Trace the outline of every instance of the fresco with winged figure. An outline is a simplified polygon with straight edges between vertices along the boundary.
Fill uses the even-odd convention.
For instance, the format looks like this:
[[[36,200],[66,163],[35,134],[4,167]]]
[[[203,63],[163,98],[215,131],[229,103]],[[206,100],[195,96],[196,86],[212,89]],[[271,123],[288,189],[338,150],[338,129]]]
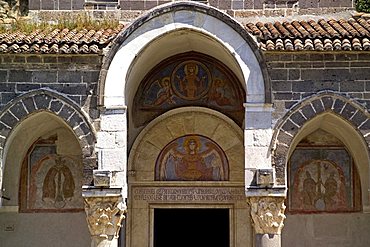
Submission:
[[[238,125],[242,126],[244,115],[243,103],[245,98],[245,93],[240,83],[234,74],[221,62],[211,57],[201,54],[193,52],[189,52],[175,56],[165,60],[151,70],[141,83],[135,97],[134,102],[133,118],[135,126],[142,126],[166,111],[175,108],[183,106],[202,106],[214,109],[220,111],[235,121]]]
[[[161,152],[156,163],[156,180],[177,181],[221,181],[228,180],[228,173],[229,169],[228,165],[228,161],[222,149],[212,140],[206,137],[198,135],[187,135],[178,138],[170,142]]]

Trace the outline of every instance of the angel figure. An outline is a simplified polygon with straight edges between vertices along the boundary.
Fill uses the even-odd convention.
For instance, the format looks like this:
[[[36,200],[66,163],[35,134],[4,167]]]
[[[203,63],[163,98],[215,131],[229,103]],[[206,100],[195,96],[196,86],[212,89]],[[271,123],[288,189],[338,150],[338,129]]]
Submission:
[[[170,78],[169,77],[165,77],[160,80],[161,81],[157,80],[157,82],[161,88],[158,90],[157,94],[157,98],[153,101],[153,105],[157,106],[161,105],[165,103],[171,104],[175,104],[174,97],[170,82]]]
[[[182,144],[176,141],[172,143],[165,149],[169,151],[162,156],[161,177],[162,180],[172,180],[195,181],[212,181],[225,180],[225,176],[224,165],[226,161],[226,158],[220,149],[217,145],[209,141],[203,144],[198,136],[191,135],[193,136],[186,136],[182,138],[183,140]]]

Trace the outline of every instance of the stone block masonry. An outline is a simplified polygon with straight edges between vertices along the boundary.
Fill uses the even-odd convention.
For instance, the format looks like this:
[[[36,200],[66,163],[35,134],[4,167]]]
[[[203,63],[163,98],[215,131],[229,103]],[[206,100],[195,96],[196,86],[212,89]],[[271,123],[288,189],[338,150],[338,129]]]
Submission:
[[[44,88],[50,89],[64,95],[73,101],[90,114],[91,119],[97,118],[97,86],[101,64],[101,55],[56,55],[4,54],[0,56],[0,110],[8,103],[16,97],[33,90]]]
[[[266,52],[265,54],[267,65],[271,80],[273,100],[275,107],[275,120],[280,117],[294,105],[303,99],[322,91],[332,91],[338,94],[357,101],[367,109],[370,109],[370,55],[366,52],[352,52],[312,52],[308,53],[302,52],[281,53],[277,52]],[[330,104],[330,102],[323,102],[325,103]],[[301,121],[297,118],[296,121]]]

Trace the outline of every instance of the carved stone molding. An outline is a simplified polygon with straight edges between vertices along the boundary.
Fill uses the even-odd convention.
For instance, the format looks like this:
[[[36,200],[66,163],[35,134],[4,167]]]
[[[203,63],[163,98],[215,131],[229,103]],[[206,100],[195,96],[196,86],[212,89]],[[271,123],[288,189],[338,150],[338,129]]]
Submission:
[[[97,237],[103,239],[101,240],[108,239],[118,238],[119,232],[121,225],[122,220],[125,218],[126,206],[122,201],[122,197],[118,196],[103,196],[99,197],[96,196],[92,197],[84,197],[85,207],[85,211],[87,215],[87,220],[90,233],[93,237]]]
[[[0,0],[0,23],[6,23],[9,21],[13,19],[17,19],[20,15],[20,0],[13,1],[13,3],[10,2],[12,1]]]
[[[254,227],[257,234],[281,234],[281,231],[284,225],[283,222],[286,217],[284,213],[286,207],[284,204],[285,197],[249,197],[249,203],[251,207],[251,214],[253,222]]]

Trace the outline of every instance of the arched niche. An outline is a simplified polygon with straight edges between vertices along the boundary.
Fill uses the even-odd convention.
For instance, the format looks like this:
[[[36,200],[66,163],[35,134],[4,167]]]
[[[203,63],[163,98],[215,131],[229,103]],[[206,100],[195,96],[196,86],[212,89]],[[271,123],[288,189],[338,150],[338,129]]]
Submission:
[[[0,225],[11,225],[15,231],[10,234],[4,231],[0,233],[0,238],[5,240],[1,243],[7,246],[39,246],[43,245],[50,246],[86,246],[90,244],[90,236],[86,222],[86,216],[83,209],[82,186],[83,179],[82,149],[78,140],[74,133],[67,123],[55,114],[45,111],[39,111],[29,115],[16,125],[8,136],[3,155],[3,162],[4,168],[2,185],[3,193],[9,200],[2,199]],[[22,173],[22,164],[28,160],[28,154],[37,143],[41,147],[51,147],[51,151],[47,149],[38,149],[39,153],[34,153],[31,169],[28,174]],[[18,207],[27,192],[35,195],[30,207]],[[64,172],[59,173],[55,156],[62,158],[60,166]],[[22,180],[30,183],[28,188],[22,187],[20,183]],[[58,186],[62,189],[58,199],[56,191]],[[64,187],[67,178],[69,182],[69,187]],[[52,186],[43,186],[48,180]],[[31,174],[31,180],[26,179]],[[51,238],[44,238],[47,234]],[[67,174],[67,169],[71,174]],[[32,187],[32,191],[27,189]],[[22,192],[22,188],[27,190]]]
[[[23,162],[28,162],[28,154],[31,150],[33,145],[39,143],[39,146],[51,146],[53,150],[49,155],[56,155],[69,157],[73,159],[76,166],[79,166],[79,170],[80,174],[76,174],[74,184],[75,189],[74,193],[80,197],[82,201],[72,208],[82,210],[83,204],[81,192],[82,186],[82,173],[83,169],[82,162],[82,155],[81,148],[77,139],[68,125],[52,113],[44,112],[40,112],[31,115],[19,124],[13,131],[8,140],[4,155],[5,165],[4,163],[3,189],[10,200],[3,200],[3,206],[17,206],[21,200],[19,197],[20,183],[22,175],[26,176],[31,174],[31,170],[27,172],[30,174],[21,174],[22,166]],[[46,156],[48,151],[40,151]],[[59,210],[56,206],[55,210]],[[36,164],[30,164],[34,166]]]
[[[137,138],[130,152],[128,164],[128,172],[134,176],[129,176],[129,184],[133,182],[144,182],[155,181],[156,176],[155,171],[157,160],[160,159],[161,152],[170,144],[179,139],[192,135],[201,136],[202,138],[210,140],[218,146],[218,150],[222,150],[228,162],[228,172],[227,181],[234,182],[244,183],[244,160],[243,137],[242,130],[231,120],[222,114],[210,109],[199,107],[185,107],[172,110],[165,113],[155,119],[143,129]]]
[[[318,115],[305,123],[293,139],[289,148],[287,155],[288,159],[289,159],[299,143],[306,137],[320,129],[325,131],[339,140],[346,148],[353,159],[357,171],[359,176],[361,187],[361,201],[364,208],[368,207],[369,201],[368,195],[369,185],[369,158],[366,144],[363,139],[359,134],[348,122],[331,112],[325,112],[319,115]]]
[[[290,157],[288,167],[288,212],[298,214],[327,213],[346,213],[357,212],[361,210],[361,190],[359,174],[353,158],[344,144],[339,139],[320,128],[302,139],[295,149]]]
[[[119,106],[129,106],[140,82],[148,71],[162,60],[176,54],[191,51],[198,51],[220,60],[233,70],[247,92],[246,97],[246,102],[255,103],[271,103],[270,86],[265,63],[253,39],[242,26],[230,17],[209,6],[191,2],[181,3],[172,3],[156,9],[138,19],[120,34],[113,43],[112,47],[105,58],[100,79],[100,104],[108,108],[113,108]]]

